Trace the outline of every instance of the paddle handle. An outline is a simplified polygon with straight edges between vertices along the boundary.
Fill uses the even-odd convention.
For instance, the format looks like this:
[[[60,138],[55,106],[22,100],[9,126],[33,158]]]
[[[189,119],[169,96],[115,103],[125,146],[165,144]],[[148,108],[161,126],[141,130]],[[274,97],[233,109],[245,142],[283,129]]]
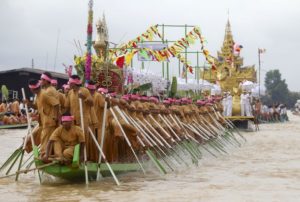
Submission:
[[[29,114],[28,106],[26,102],[25,103],[25,109],[27,120],[27,122],[30,138],[31,136],[31,140],[32,146],[35,146],[34,141],[32,135],[31,124],[31,120]],[[26,144],[28,137],[28,133],[27,133],[24,140],[23,149],[24,150],[26,146]],[[23,99],[24,100],[26,100],[26,96],[24,88],[21,88]]]
[[[120,185],[119,181],[116,176],[110,165],[107,160],[105,155],[102,149],[96,139],[92,130],[90,129],[92,128],[88,128],[90,133],[89,133],[91,136],[95,144],[98,149],[100,154],[103,158],[113,177],[115,181],[118,186]]]
[[[85,145],[84,150],[84,160],[85,176],[85,180],[86,184],[89,184],[88,177],[88,172],[86,162],[87,164],[87,150]],[[83,99],[79,98],[79,104],[80,112],[80,116],[81,128],[84,134],[84,124],[83,120],[84,122],[83,115],[83,107],[82,100]]]

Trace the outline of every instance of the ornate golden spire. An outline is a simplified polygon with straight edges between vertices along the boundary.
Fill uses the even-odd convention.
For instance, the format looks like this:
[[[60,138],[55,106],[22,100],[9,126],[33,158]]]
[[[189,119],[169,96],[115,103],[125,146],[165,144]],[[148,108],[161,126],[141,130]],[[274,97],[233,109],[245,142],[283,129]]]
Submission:
[[[228,19],[225,30],[225,34],[222,48],[221,49],[221,55],[219,55],[224,57],[222,58],[226,60],[227,58],[232,56],[233,52],[233,47],[234,43],[230,24],[229,19]]]
[[[231,26],[230,23],[229,19],[228,19],[225,30],[225,35],[224,40],[227,40],[225,39],[229,37],[232,38]]]
[[[96,39],[94,43],[94,48],[98,56],[99,57],[104,59],[105,61],[106,57],[106,52],[109,47],[108,41],[109,39],[108,30],[106,22],[105,16],[103,13],[102,21],[99,17],[99,19],[96,23],[97,32]]]
[[[217,70],[213,71],[209,69],[201,71],[200,77],[211,82],[218,82],[223,90],[224,91],[238,92],[235,90],[239,89],[239,83],[244,80],[255,81],[256,79],[256,72],[254,66],[243,67],[243,58],[241,58],[239,54],[235,54],[234,49],[234,42],[230,22],[228,17],[225,29],[225,34],[223,44],[220,51],[217,52],[218,57],[215,60],[216,69]],[[239,107],[240,105],[239,101],[239,97],[237,97],[238,102],[234,104],[233,108]],[[235,115],[239,114],[239,109],[234,109]],[[237,94],[234,95],[237,96]]]

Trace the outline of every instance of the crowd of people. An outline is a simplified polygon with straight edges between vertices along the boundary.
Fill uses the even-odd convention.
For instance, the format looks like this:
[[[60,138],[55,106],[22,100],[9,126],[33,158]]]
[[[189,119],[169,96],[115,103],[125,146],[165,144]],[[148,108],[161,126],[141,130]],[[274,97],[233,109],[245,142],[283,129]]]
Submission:
[[[300,100],[297,100],[294,106],[294,109],[292,110],[294,115],[300,115]]]
[[[287,110],[287,108],[285,104],[275,103],[271,105],[262,104],[259,98],[252,97],[250,92],[245,91],[244,90],[240,96],[240,104],[241,116],[245,116],[250,117],[254,116],[256,120],[262,123],[263,122],[281,122],[288,121]],[[230,92],[225,92],[223,93],[224,95],[222,100],[223,110],[223,115],[227,117],[228,117],[232,116],[233,100],[233,98]]]
[[[275,104],[269,105],[264,104],[258,99],[256,99],[253,104],[253,109],[254,115],[258,121],[262,123],[269,122],[283,122],[288,121],[287,108],[285,104],[273,103]]]
[[[9,100],[4,100],[0,102],[0,125],[5,125],[22,124],[27,123],[26,115],[25,111],[24,104],[21,100],[21,103],[16,97],[15,99]]]

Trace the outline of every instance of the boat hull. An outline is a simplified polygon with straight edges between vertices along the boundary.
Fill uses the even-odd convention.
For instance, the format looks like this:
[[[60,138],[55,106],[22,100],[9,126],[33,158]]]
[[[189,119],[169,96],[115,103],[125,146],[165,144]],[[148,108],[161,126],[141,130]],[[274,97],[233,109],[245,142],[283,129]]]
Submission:
[[[0,129],[21,129],[28,128],[28,124],[26,123],[22,124],[18,124],[4,125],[0,125]],[[38,123],[34,122],[33,122],[31,126],[33,127],[34,126]]]
[[[61,165],[56,164],[43,168],[42,170],[46,173],[53,176],[67,180],[72,181],[83,181],[85,178],[85,172],[83,164],[82,164],[78,167],[75,168],[70,165],[71,166]],[[139,164],[135,163],[112,163],[110,165],[115,174],[118,175],[125,173],[131,172],[135,172],[139,170],[140,170]],[[90,180],[95,180],[97,175],[97,171],[98,165],[97,163],[87,163],[88,171],[88,175]],[[105,163],[101,163],[100,167],[100,171],[103,177],[107,177],[111,176],[111,174],[106,164]]]
[[[28,125],[26,122],[25,124],[21,124],[7,125],[0,125],[0,129],[18,129],[27,128],[28,126]]]

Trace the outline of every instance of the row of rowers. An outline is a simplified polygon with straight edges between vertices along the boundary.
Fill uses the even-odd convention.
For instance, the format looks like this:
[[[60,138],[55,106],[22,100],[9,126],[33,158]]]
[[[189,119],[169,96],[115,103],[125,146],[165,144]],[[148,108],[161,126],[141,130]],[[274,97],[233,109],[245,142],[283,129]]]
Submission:
[[[29,89],[36,95],[33,105],[37,110],[39,117],[39,128],[35,130],[34,136],[35,144],[40,146],[40,152],[43,159],[49,144],[50,137],[57,128],[62,128],[60,116],[64,113],[69,113],[73,116],[72,124],[75,126],[81,126],[79,98],[82,99],[84,133],[85,144],[89,161],[98,161],[98,154],[96,146],[89,134],[89,128],[96,134],[96,138],[99,143],[101,142],[101,135],[105,134],[103,149],[108,160],[112,162],[121,161],[127,161],[132,159],[131,151],[125,141],[118,123],[119,122],[124,130],[130,141],[136,150],[142,149],[137,140],[138,130],[123,119],[121,115],[117,113],[117,117],[112,117],[112,113],[109,109],[105,118],[104,134],[102,133],[103,115],[105,103],[106,101],[108,108],[117,106],[133,118],[147,121],[152,126],[152,130],[155,130],[167,140],[171,138],[161,130],[169,131],[169,129],[159,117],[159,115],[173,114],[186,124],[199,120],[200,116],[207,121],[211,121],[207,115],[215,109],[221,112],[223,108],[219,101],[222,99],[211,99],[207,101],[198,101],[194,105],[190,99],[184,98],[175,100],[173,99],[167,99],[160,103],[157,98],[134,95],[125,95],[120,98],[112,97],[106,97],[104,94],[104,89],[100,89],[102,93],[97,92],[96,87],[91,81],[83,87],[80,78],[76,75],[70,76],[68,84],[70,89],[65,88],[65,93],[58,92],[51,83],[52,77],[50,73],[44,72],[41,76],[41,80],[29,80]],[[71,134],[69,139],[65,136],[61,139],[59,148],[63,149],[75,146],[80,138],[75,141]],[[173,123],[172,128],[177,131],[178,135],[183,134],[180,128],[176,128],[176,124]],[[64,152],[59,151],[58,153],[64,154]],[[149,118],[149,113],[152,118]]]

